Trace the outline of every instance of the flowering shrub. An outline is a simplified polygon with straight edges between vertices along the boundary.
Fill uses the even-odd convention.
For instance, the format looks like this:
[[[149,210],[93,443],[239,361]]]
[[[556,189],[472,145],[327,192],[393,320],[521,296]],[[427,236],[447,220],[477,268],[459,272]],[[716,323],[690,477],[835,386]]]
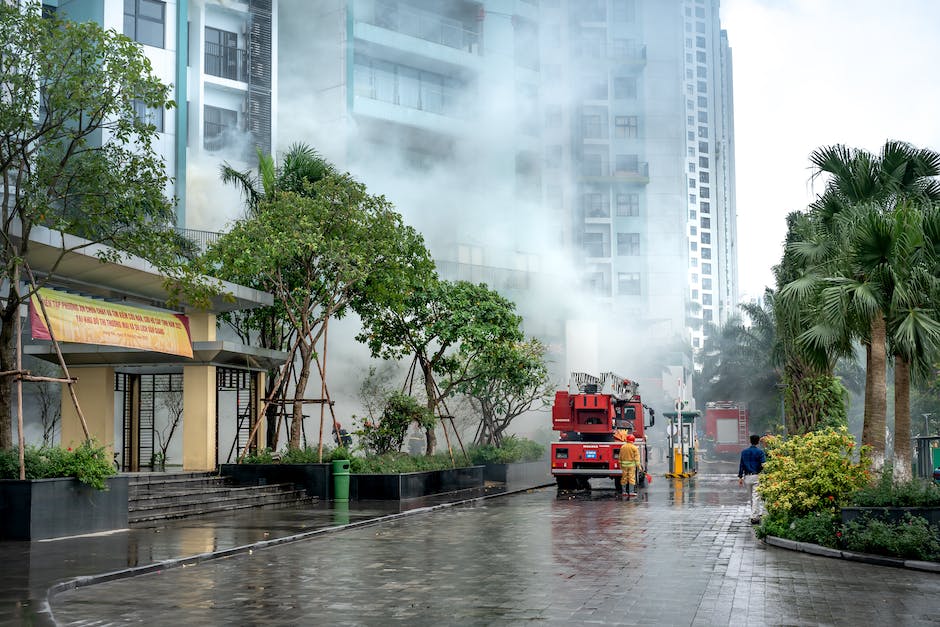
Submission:
[[[830,428],[784,439],[772,436],[766,438],[768,456],[757,489],[770,515],[793,519],[817,512],[829,512],[833,514],[842,506],[849,502],[852,494],[869,483],[867,447],[862,447],[858,461],[853,461],[855,441],[844,426],[838,429]]]
[[[49,447],[37,448],[28,446],[24,451],[24,461],[27,479],[74,477],[80,481],[100,490],[106,489],[105,479],[117,473],[106,448],[91,440],[75,448]],[[0,479],[19,479],[18,448],[0,452]]]

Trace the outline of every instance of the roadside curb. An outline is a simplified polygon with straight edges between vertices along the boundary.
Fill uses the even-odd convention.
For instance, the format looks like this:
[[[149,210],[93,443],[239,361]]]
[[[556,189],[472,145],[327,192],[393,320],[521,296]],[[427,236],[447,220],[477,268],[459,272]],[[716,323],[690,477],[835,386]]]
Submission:
[[[49,624],[55,624],[52,614],[50,602],[57,594],[79,588],[177,568],[183,568],[200,564],[206,562],[247,553],[252,555],[253,551],[305,540],[316,536],[389,522],[415,515],[427,513],[447,508],[477,503],[490,499],[518,494],[553,486],[554,482],[445,503],[438,504],[334,526],[320,528],[282,537],[184,557],[165,560],[141,566],[127,568],[95,575],[80,576],[54,584],[47,591],[43,605],[36,613],[50,620]]]
[[[940,563],[888,557],[840,550],[809,543],[799,542],[773,536],[767,536],[763,539],[764,543],[776,547],[820,556],[841,559],[874,565],[902,568],[936,573],[940,573]]]

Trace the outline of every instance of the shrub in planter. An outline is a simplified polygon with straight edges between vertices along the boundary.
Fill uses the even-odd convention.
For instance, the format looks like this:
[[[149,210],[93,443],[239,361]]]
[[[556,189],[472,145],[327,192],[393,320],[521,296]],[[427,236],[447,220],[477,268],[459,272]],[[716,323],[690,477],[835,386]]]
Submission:
[[[886,465],[883,469],[878,481],[870,486],[863,487],[852,496],[851,505],[858,507],[935,507],[940,506],[940,487],[931,481],[919,478],[914,478],[909,481],[896,484],[893,479],[893,471],[891,465]]]
[[[854,521],[845,526],[843,533],[843,545],[847,550],[918,560],[932,560],[940,558],[940,540],[934,530],[923,518],[907,515],[902,523],[896,524],[876,519],[864,519],[860,521]]]
[[[474,445],[468,452],[473,463],[477,465],[501,463],[514,463],[538,461],[543,458],[545,451],[544,446],[526,438],[514,436],[503,438],[501,447],[497,447],[493,445]]]
[[[106,448],[93,441],[87,441],[75,448],[49,447],[38,448],[26,446],[24,453],[26,479],[40,479],[73,477],[86,484],[99,490],[107,489],[106,479],[117,473],[113,461]],[[0,479],[19,479],[18,449],[0,451]]]
[[[838,429],[831,428],[783,439],[772,437],[767,438],[768,458],[761,475],[757,490],[763,500],[769,514],[793,519],[817,512],[828,512],[834,515],[839,508],[849,502],[851,495],[869,483],[867,447],[862,447],[859,461],[853,461],[855,441],[844,426]]]

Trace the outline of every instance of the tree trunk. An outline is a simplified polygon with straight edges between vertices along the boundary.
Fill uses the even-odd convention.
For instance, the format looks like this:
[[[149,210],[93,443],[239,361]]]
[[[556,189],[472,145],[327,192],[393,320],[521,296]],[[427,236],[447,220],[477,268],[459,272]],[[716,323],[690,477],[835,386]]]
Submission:
[[[910,481],[912,477],[911,466],[911,428],[910,405],[910,363],[900,355],[895,355],[894,388],[895,414],[894,445],[894,457],[893,476],[895,481],[902,482]]]
[[[305,396],[307,384],[310,374],[310,364],[312,357],[312,349],[308,347],[302,340],[298,346],[301,357],[301,368],[296,386],[294,392],[294,398],[289,447],[290,450],[299,450],[301,447],[301,436],[303,428],[303,405],[302,400]]]
[[[872,470],[879,471],[883,467],[885,454],[886,400],[886,360],[885,337],[886,333],[885,322],[882,314],[879,310],[873,317],[871,321],[871,338],[869,367],[870,377],[866,372],[866,409],[870,400],[870,414],[866,415],[863,428],[862,443],[871,447],[872,455]]]
[[[426,455],[433,455],[436,445],[436,434],[435,436],[437,412],[436,414],[437,399],[433,376],[433,372],[430,363],[424,360],[420,360],[420,365],[423,375],[425,388],[427,399],[427,408],[431,414],[435,419],[434,425],[425,430],[426,442]]]
[[[16,337],[14,333],[15,323],[15,316],[19,315],[19,307],[12,302],[16,300],[15,291],[11,289],[11,296],[8,303],[3,309],[0,321],[0,371],[11,371],[16,369],[15,348]],[[13,448],[12,432],[13,376],[0,377],[0,450],[9,450]]]

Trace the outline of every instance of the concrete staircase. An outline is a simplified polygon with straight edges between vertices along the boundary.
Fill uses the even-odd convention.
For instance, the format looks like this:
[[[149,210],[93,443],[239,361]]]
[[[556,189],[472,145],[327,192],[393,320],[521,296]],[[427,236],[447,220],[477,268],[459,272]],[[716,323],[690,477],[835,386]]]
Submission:
[[[241,487],[213,473],[150,473],[130,476],[128,490],[128,521],[131,526],[167,519],[178,518],[239,509],[261,507],[284,507],[313,503],[317,501],[316,497],[307,497],[305,490],[288,483]]]

